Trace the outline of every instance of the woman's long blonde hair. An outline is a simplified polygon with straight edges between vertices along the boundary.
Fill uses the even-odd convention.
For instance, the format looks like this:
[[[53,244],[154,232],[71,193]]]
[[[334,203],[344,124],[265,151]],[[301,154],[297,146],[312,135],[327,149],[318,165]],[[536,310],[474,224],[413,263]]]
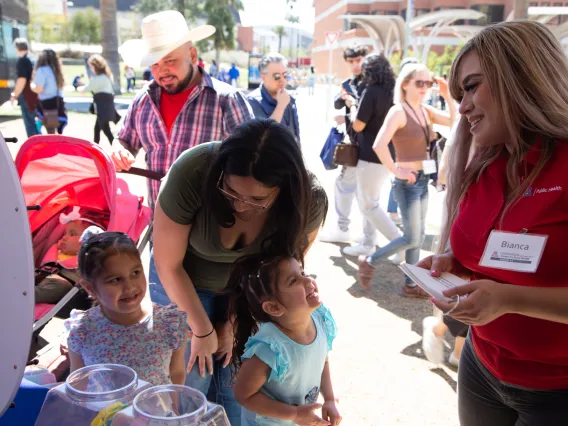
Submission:
[[[107,63],[105,59],[101,55],[97,54],[92,54],[88,60],[88,64],[92,66],[96,75],[106,74],[112,81],[113,76]]]
[[[488,84],[492,97],[504,114],[505,124],[510,136],[510,157],[507,164],[507,178],[510,189],[502,218],[525,191],[551,158],[558,140],[568,138],[568,66],[566,57],[559,42],[544,25],[533,21],[509,21],[487,27],[466,43],[452,64],[450,80],[450,90],[453,98],[461,102],[463,94],[458,73],[462,59],[468,54],[475,51],[478,55],[484,77],[483,84]],[[473,141],[467,117],[461,116],[455,142],[450,155],[450,167],[448,177],[448,192],[447,197],[448,221],[442,234],[441,247],[447,247],[451,228],[458,214],[460,204],[468,188],[499,155],[502,148],[501,144],[486,148],[474,147],[475,155],[468,165],[468,155]],[[520,182],[519,167],[522,159],[532,147],[539,136],[542,141],[540,159],[527,178]]]
[[[406,101],[406,94],[403,85],[412,79],[418,73],[423,71],[429,73],[431,76],[431,72],[426,65],[419,63],[409,63],[403,67],[398,76],[396,82],[395,86],[394,99],[394,103],[397,104],[402,103]]]

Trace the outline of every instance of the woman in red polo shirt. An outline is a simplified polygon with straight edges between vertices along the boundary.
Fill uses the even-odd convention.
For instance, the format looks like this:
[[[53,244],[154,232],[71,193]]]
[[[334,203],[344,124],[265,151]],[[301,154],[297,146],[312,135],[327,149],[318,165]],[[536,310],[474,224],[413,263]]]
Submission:
[[[533,21],[512,21],[488,27],[466,43],[453,64],[450,83],[452,96],[460,102],[461,122],[453,149],[448,188],[449,225],[444,234],[442,244],[450,243],[451,250],[444,254],[427,258],[420,264],[436,276],[441,272],[472,273],[471,283],[445,293],[458,302],[432,301],[445,313],[472,326],[461,357],[458,380],[459,415],[462,426],[568,426],[568,277],[566,257],[568,238],[568,64],[560,43],[545,26]],[[474,159],[466,167],[469,148],[473,142],[475,149]]]

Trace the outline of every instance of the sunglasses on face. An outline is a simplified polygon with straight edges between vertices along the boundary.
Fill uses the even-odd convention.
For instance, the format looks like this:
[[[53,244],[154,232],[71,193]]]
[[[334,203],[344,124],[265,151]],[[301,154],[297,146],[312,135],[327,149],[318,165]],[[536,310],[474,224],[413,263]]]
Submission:
[[[256,203],[250,202],[242,199],[228,192],[222,188],[224,173],[222,171],[217,184],[217,189],[222,193],[229,202],[233,202],[237,201],[251,208],[259,210],[263,210],[267,208],[268,204],[263,205]]]
[[[433,86],[434,82],[431,80],[415,80],[415,86],[418,88],[424,88],[422,87],[430,88]]]
[[[286,80],[288,78],[289,74],[287,73],[279,74],[281,73],[276,73],[272,75],[272,77],[275,81],[279,81],[282,77],[283,78]]]

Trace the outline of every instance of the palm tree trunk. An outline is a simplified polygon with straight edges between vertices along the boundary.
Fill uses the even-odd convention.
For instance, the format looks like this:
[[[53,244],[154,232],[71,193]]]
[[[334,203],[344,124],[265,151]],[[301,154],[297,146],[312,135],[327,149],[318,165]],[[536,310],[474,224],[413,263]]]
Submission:
[[[217,71],[219,71],[220,63],[220,53],[221,51],[218,47],[216,50],[216,62],[218,69]]]
[[[100,0],[100,7],[102,31],[102,44],[103,50],[102,54],[109,66],[114,78],[114,86],[115,94],[121,94],[121,79],[119,63],[118,42],[117,20],[116,13],[116,0]]]
[[[528,19],[528,0],[514,0],[514,19]]]
[[[281,52],[282,42],[282,35],[279,35],[278,51],[279,54]]]

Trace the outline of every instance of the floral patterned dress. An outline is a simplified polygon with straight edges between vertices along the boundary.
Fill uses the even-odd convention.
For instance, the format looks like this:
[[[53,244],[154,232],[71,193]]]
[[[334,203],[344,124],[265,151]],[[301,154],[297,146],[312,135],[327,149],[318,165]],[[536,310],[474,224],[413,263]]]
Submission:
[[[176,304],[164,306],[153,303],[150,313],[137,324],[126,326],[115,324],[105,317],[98,305],[86,311],[73,310],[69,319],[65,321],[65,326],[69,333],[67,341],[70,350],[81,355],[86,366],[96,364],[108,363],[125,365],[135,370],[139,378],[155,385],[171,384],[170,371],[170,364],[173,352],[181,348],[186,341],[189,330],[186,320],[186,313],[178,311]]]

